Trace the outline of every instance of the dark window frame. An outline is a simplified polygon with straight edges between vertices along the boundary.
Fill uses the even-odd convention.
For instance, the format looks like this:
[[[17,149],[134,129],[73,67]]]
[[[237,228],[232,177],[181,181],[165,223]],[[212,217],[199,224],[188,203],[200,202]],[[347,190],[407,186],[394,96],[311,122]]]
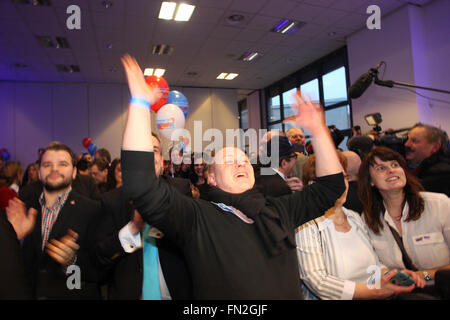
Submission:
[[[271,126],[281,123],[283,132],[285,132],[284,115],[283,93],[294,88],[300,88],[301,85],[315,79],[318,79],[319,91],[319,96],[320,102],[326,111],[348,105],[350,113],[350,127],[340,131],[345,135],[351,137],[351,128],[353,125],[353,113],[351,100],[347,95],[347,100],[340,101],[332,105],[324,106],[324,99],[323,76],[343,66],[345,67],[346,85],[347,91],[350,86],[349,70],[348,61],[347,47],[344,46],[295,72],[267,87],[262,90],[265,97],[265,113],[267,116],[265,120],[265,128],[267,129]],[[278,95],[280,99],[280,120],[269,121],[269,111],[271,99]]]

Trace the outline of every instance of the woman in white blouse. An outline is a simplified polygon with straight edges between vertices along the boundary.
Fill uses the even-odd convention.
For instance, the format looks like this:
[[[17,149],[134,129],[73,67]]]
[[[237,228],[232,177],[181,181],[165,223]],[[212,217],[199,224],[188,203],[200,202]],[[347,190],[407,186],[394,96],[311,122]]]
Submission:
[[[450,269],[450,199],[444,194],[425,192],[416,177],[411,174],[403,157],[398,153],[388,148],[382,147],[375,147],[360,166],[358,185],[360,199],[364,207],[364,220],[367,226],[372,243],[382,263],[391,268],[409,268],[415,270],[418,275],[429,281],[433,279],[438,270]]]
[[[381,264],[372,246],[363,222],[358,213],[347,209],[342,205],[346,202],[347,190],[336,202],[335,206],[327,211],[324,216],[304,224],[297,230],[296,237],[300,276],[303,282],[302,290],[306,299],[330,299],[334,300],[365,299],[384,299],[396,294],[411,292],[416,286],[423,287],[426,282],[409,270],[402,270],[415,280],[415,284],[407,287],[398,286],[391,283],[391,279],[395,276],[398,270],[389,270]],[[303,172],[303,184],[307,185],[314,181],[315,159],[312,155],[305,164]],[[345,156],[338,152],[342,165],[345,169],[347,165]]]

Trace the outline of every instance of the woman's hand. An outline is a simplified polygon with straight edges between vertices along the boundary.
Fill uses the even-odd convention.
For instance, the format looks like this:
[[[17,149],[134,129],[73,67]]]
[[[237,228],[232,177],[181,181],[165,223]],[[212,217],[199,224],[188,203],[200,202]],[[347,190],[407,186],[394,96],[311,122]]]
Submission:
[[[399,272],[397,270],[393,269],[388,272],[381,277],[381,281],[380,285],[381,287],[378,291],[379,298],[383,298],[382,299],[390,297],[390,296],[402,293],[408,293],[412,291],[416,286],[416,284],[413,284],[409,286],[400,286],[396,285],[391,282],[392,278]]]

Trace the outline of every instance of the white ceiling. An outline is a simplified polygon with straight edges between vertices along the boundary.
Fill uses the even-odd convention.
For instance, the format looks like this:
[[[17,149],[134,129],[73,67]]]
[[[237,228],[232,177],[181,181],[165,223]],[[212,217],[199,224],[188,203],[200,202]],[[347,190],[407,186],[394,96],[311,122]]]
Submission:
[[[191,0],[185,2],[197,5],[190,22],[165,21],[157,18],[162,0],[110,0],[114,4],[107,10],[102,4],[102,0],[53,0],[51,8],[14,3],[10,0],[0,0],[0,80],[76,82],[124,82],[125,78],[120,63],[120,56],[127,51],[137,58],[142,67],[162,67],[168,70],[164,76],[170,86],[184,86],[238,88],[240,94],[265,87],[332,51],[345,45],[346,36],[365,27],[367,17],[366,10],[369,5],[378,4],[383,16],[405,4],[406,0]],[[305,21],[305,26],[292,35],[282,35],[268,31],[283,18]],[[71,49],[56,49],[42,48],[36,39],[35,35],[63,36],[67,38]],[[75,3],[81,7],[81,30],[67,30],[66,25],[66,7]],[[175,47],[172,56],[156,56],[151,54],[150,49],[153,44],[168,44]],[[247,63],[236,60],[246,51],[258,51],[264,56],[255,62]],[[56,70],[55,64],[74,64],[80,67],[81,73],[61,73]],[[242,14],[246,18],[240,25],[230,25],[225,19],[232,14]],[[215,80],[220,72],[234,72],[240,75],[233,81]],[[25,69],[15,69],[15,62],[27,65]],[[415,0],[416,4],[424,4],[429,0]],[[197,72],[198,76],[188,76],[186,72]],[[330,36],[329,32],[335,32],[336,36]],[[107,44],[113,44],[109,50]]]

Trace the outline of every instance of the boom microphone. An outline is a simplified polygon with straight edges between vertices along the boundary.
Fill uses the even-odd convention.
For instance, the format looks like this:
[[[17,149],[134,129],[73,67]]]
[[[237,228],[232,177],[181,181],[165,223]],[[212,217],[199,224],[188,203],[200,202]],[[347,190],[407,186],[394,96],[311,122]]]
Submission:
[[[348,91],[348,95],[353,99],[359,98],[367,89],[371,84],[374,78],[374,77],[377,73],[383,62],[380,62],[375,68],[371,68],[368,72],[360,76],[351,86]]]

